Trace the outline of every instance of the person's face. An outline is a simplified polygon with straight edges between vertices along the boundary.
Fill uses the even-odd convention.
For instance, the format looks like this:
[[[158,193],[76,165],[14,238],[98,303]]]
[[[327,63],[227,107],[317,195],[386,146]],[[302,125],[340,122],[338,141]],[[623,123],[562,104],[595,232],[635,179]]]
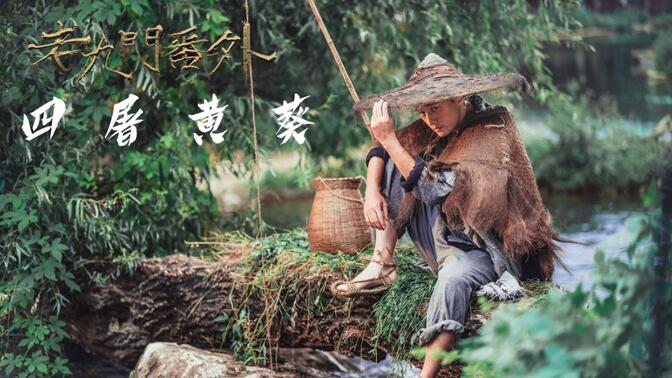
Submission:
[[[465,104],[464,97],[444,100],[433,103],[421,105],[416,109],[422,120],[437,134],[442,137],[448,134],[456,128],[460,119],[466,108]]]

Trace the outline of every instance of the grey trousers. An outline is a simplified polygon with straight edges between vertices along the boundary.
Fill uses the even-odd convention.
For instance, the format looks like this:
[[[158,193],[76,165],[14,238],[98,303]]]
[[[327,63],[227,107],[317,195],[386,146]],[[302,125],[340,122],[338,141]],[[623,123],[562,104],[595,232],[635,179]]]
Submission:
[[[447,226],[441,212],[441,205],[429,205],[420,201],[413,215],[397,234],[400,239],[406,232],[418,249],[427,267],[437,278],[426,314],[426,325],[418,337],[419,344],[424,345],[432,341],[440,331],[451,331],[459,335],[463,330],[472,293],[482,285],[497,280],[497,275],[489,253],[476,247],[467,251],[461,249],[447,243],[448,240],[456,240]],[[387,201],[390,218],[396,217],[404,190],[400,185],[401,174],[391,159],[387,160],[381,185],[381,189]],[[372,237],[375,237],[375,230],[372,230]]]

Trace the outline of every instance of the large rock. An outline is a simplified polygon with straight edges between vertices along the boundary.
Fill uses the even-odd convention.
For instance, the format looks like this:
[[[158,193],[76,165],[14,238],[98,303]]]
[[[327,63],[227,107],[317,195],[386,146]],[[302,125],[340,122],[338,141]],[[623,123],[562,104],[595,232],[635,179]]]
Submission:
[[[129,378],[156,378],[163,377],[178,378],[183,377],[190,378],[253,377],[296,377],[296,374],[277,372],[266,368],[245,366],[231,355],[226,353],[217,353],[198,349],[186,344],[178,344],[170,342],[157,342],[147,345]]]

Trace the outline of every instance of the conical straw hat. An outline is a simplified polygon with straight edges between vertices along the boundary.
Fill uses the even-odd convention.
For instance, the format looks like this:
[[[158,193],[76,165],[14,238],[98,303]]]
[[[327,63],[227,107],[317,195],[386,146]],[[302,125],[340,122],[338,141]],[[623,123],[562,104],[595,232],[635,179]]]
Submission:
[[[383,99],[388,102],[388,108],[407,109],[414,109],[420,105],[456,97],[466,96],[505,88],[515,90],[529,91],[530,85],[523,76],[517,73],[494,73],[470,75],[464,74],[437,54],[430,53],[421,62],[407,83],[400,87],[367,97],[353,104],[353,111],[371,110],[375,101]]]

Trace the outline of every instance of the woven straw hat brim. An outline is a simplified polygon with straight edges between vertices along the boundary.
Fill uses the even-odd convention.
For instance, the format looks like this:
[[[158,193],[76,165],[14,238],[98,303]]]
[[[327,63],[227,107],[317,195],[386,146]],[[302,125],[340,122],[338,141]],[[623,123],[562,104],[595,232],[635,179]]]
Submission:
[[[522,75],[515,73],[491,73],[489,74],[465,75],[436,75],[425,78],[415,83],[408,83],[400,87],[370,96],[357,102],[353,106],[353,112],[372,109],[375,102],[382,99],[388,102],[388,109],[414,109],[420,105],[462,96],[488,92],[499,89],[505,89],[529,91],[530,85]]]

